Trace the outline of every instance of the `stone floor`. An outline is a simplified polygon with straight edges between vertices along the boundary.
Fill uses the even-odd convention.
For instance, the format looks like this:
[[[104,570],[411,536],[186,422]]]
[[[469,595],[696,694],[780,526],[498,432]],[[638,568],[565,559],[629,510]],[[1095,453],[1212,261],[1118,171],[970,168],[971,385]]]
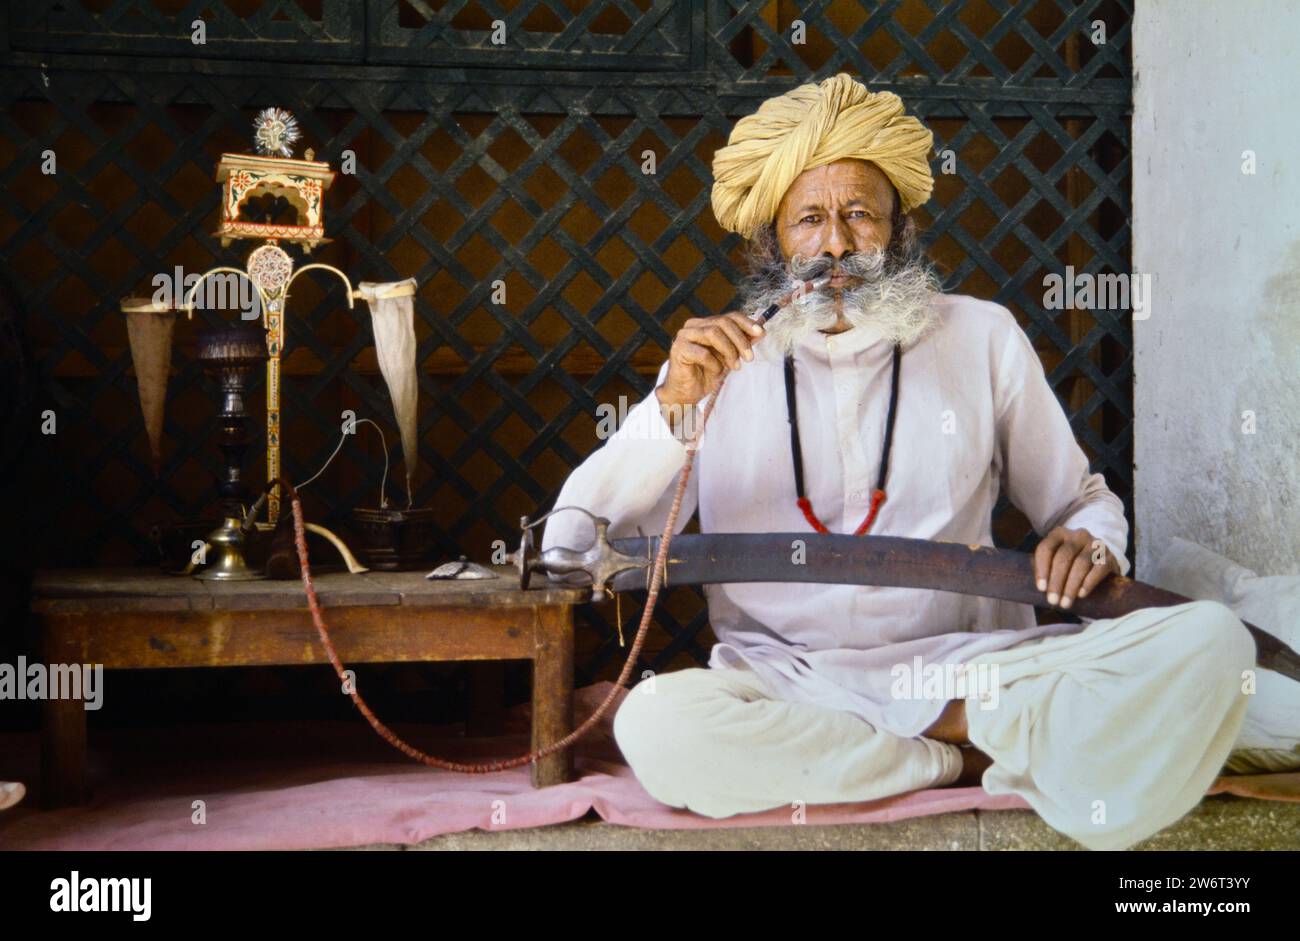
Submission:
[[[476,830],[437,837],[411,847],[392,844],[375,844],[357,849],[474,850],[922,850],[1075,850],[1083,848],[1052,830],[1030,811],[976,811],[915,818],[890,824],[690,830],[650,830],[606,824],[593,814],[581,820],[549,827],[492,832]],[[1300,850],[1300,803],[1252,800],[1225,796],[1207,798],[1196,810],[1172,826],[1134,848],[1142,850]]]

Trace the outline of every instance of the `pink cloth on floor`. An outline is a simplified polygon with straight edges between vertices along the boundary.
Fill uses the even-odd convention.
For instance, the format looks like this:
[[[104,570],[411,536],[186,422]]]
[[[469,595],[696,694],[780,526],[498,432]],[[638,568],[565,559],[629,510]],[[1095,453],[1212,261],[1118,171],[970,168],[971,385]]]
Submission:
[[[119,729],[91,735],[90,775],[96,792],[90,805],[42,813],[33,796],[0,816],[0,849],[188,849],[231,850],[347,847],[378,843],[414,844],[442,834],[474,829],[495,830],[534,827],[580,819],[593,809],[608,823],[661,830],[793,825],[791,807],[715,820],[660,804],[647,794],[621,759],[610,730],[616,705],[576,747],[577,781],[544,789],[531,788],[529,766],[488,775],[466,775],[426,768],[404,758],[377,737],[359,716],[355,723],[317,722],[209,726],[155,731]],[[978,787],[923,790],[874,802],[806,807],[803,824],[879,823],[954,811],[1027,808],[1017,796],[992,797]],[[492,739],[459,738],[454,728],[402,727],[398,732],[417,746],[441,756],[480,761],[522,753],[528,745],[526,706],[508,715],[508,735]],[[1210,792],[1300,801],[1300,774],[1221,778]],[[35,791],[37,752],[35,736],[0,736],[0,779],[24,780]],[[601,682],[576,692],[574,709],[579,721],[591,714],[612,686]],[[195,800],[205,801],[206,824],[192,823]]]

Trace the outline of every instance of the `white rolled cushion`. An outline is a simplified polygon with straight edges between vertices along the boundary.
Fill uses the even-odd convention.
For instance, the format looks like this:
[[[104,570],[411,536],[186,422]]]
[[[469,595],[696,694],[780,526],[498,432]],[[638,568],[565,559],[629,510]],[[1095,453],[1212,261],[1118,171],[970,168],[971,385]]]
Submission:
[[[1273,634],[1293,648],[1300,649],[1300,575],[1261,576],[1199,544],[1175,537],[1143,581],[1198,600],[1215,600],[1227,606],[1237,617]],[[1300,683],[1266,669],[1256,672],[1256,690],[1248,706],[1246,718],[1226,768],[1234,773],[1261,773],[1300,770]]]

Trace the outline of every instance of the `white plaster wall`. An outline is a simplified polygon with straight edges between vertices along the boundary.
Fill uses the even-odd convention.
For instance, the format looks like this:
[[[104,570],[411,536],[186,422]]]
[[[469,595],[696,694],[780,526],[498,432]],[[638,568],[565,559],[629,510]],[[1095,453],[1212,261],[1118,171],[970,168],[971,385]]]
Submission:
[[[1133,214],[1133,271],[1154,276],[1150,319],[1135,322],[1135,449],[1136,575],[1139,579],[1173,536],[1190,538],[1263,574],[1300,573],[1300,2],[1293,0],[1137,0],[1134,25]],[[1245,150],[1255,152],[1256,174],[1241,172]],[[1255,412],[1256,434],[1243,433],[1243,412]]]

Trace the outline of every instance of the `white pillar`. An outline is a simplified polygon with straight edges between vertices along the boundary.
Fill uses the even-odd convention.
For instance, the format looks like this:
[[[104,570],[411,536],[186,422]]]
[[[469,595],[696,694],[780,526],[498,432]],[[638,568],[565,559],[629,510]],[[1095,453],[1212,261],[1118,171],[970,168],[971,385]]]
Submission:
[[[1135,322],[1135,487],[1137,578],[1174,535],[1200,543],[1262,574],[1300,573],[1300,2],[1296,0],[1138,0],[1134,27],[1133,212],[1133,271],[1152,274],[1153,295],[1150,319]]]

